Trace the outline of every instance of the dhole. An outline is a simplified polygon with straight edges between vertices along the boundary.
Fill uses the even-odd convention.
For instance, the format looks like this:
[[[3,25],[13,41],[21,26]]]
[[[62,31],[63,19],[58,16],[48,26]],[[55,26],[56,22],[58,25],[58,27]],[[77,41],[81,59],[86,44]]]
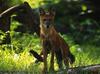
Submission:
[[[45,10],[41,8],[40,11],[40,37],[42,44],[42,51],[39,56],[35,51],[31,50],[30,49],[30,53],[34,54],[32,55],[36,57],[38,61],[40,61],[44,62],[44,65],[43,74],[46,74],[47,70],[47,56],[51,51],[51,55],[50,66],[49,70],[54,70],[54,55],[56,56],[58,65],[61,70],[62,66],[62,62],[63,60],[67,70],[68,67],[70,62],[70,65],[71,63],[72,65],[75,60],[75,58],[73,54],[71,53],[68,45],[65,41],[57,32],[54,27],[54,21],[55,13],[52,9],[47,11],[45,11]],[[43,54],[43,58],[42,56]]]

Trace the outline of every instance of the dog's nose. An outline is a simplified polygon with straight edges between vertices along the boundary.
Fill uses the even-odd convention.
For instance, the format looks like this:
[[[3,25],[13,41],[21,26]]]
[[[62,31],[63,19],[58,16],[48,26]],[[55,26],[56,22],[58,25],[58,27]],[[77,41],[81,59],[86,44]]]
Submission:
[[[48,25],[45,27],[49,28],[49,25]]]
[[[50,22],[48,22],[44,23],[46,24],[46,28],[49,28],[50,24]]]

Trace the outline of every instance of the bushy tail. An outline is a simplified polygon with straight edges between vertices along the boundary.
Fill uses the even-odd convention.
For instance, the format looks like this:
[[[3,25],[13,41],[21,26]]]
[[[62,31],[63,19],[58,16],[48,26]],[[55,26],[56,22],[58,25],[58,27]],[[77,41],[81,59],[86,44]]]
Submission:
[[[35,61],[36,63],[40,61],[41,62],[43,62],[43,57],[41,57],[38,53],[33,50],[28,51],[38,60]]]
[[[75,61],[75,57],[71,52],[68,56],[70,63],[71,64],[73,64]]]

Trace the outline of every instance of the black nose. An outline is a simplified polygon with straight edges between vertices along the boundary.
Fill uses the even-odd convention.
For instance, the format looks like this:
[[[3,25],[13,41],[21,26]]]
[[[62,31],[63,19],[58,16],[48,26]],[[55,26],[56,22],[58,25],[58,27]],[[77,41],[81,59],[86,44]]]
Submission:
[[[48,25],[45,27],[49,28],[49,25]]]
[[[45,21],[46,27],[47,28],[49,28],[50,24],[51,23],[47,21],[46,23]]]

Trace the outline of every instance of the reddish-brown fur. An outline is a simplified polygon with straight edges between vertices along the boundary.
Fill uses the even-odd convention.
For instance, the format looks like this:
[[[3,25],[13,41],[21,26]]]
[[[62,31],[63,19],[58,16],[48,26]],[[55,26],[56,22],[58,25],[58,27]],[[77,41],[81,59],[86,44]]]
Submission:
[[[64,63],[66,66],[67,67],[69,63],[68,64],[69,60],[69,57],[68,57],[70,53],[71,55],[68,44],[66,44],[65,40],[58,34],[54,27],[54,19],[55,13],[54,12],[50,10],[51,11],[44,11],[43,9],[41,10],[40,11],[40,30],[41,28],[40,32],[40,36],[43,48],[42,52],[44,59],[43,60],[44,64],[44,68],[43,72],[45,73],[47,70],[47,53],[48,55],[46,47],[47,48],[48,46],[48,45],[46,46],[47,41],[48,42],[51,44],[49,46],[51,46],[51,50],[50,48],[51,53],[50,68],[50,70],[54,70],[54,55],[57,51],[61,51],[62,57],[64,61]],[[49,28],[45,27],[48,25],[49,25]]]
[[[69,47],[67,43],[65,41],[57,32],[54,27],[54,20],[55,14],[52,10],[48,11],[46,11],[42,9],[40,11],[40,37],[42,45],[42,50],[40,54],[40,56],[43,55],[43,57],[39,57],[39,58],[43,58],[44,65],[43,74],[46,74],[48,66],[47,68],[47,57],[48,53],[52,52],[51,53],[50,68],[49,70],[54,70],[54,56],[55,54],[58,62],[59,68],[63,67],[62,66],[62,60],[64,60],[64,63],[66,67],[66,70],[69,66],[69,62],[72,64],[75,60],[75,58],[72,54],[69,49]]]

